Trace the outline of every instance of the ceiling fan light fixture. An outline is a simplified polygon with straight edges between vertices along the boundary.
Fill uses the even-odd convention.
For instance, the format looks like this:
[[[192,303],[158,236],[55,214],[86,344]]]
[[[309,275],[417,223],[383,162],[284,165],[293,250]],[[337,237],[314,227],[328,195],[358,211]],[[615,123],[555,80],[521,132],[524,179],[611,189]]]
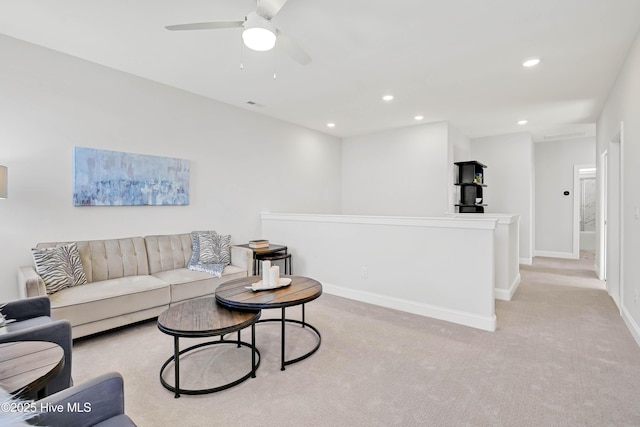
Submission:
[[[522,66],[528,68],[534,67],[540,63],[541,61],[542,60],[538,57],[530,57],[532,58],[528,58],[523,61]]]
[[[268,20],[254,13],[252,13],[247,16],[242,34],[244,44],[250,49],[258,51],[266,51],[270,50],[275,46],[276,40],[276,30],[274,25]]]

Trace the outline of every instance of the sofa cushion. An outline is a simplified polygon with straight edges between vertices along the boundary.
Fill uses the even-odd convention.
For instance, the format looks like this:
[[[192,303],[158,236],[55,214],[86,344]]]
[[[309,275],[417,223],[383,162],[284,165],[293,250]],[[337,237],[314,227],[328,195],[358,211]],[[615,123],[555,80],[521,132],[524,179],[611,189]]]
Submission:
[[[67,288],[50,296],[52,317],[56,319],[68,319],[73,326],[79,325],[118,316],[130,314],[138,311],[170,304],[170,289],[168,283],[158,278],[147,275],[139,275],[96,282],[84,286]]]
[[[48,248],[32,248],[32,254],[36,270],[43,280],[45,284],[47,294],[52,294],[68,287],[86,284],[87,280],[76,244],[70,243]]]
[[[170,283],[171,293],[171,303],[213,294],[218,286],[226,281],[238,278],[247,277],[247,271],[233,265],[229,265],[224,268],[221,279],[206,273],[197,271],[193,271],[185,268],[165,271],[154,274],[153,276]]]

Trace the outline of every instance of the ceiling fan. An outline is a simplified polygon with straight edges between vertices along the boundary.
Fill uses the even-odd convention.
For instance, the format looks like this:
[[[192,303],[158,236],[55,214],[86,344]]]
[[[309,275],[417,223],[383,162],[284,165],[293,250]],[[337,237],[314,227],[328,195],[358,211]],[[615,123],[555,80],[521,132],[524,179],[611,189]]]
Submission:
[[[171,31],[243,28],[242,36],[245,45],[253,50],[262,51],[266,51],[272,49],[276,43],[291,57],[299,63],[303,65],[308,65],[311,61],[310,56],[298,45],[289,37],[279,31],[271,21],[271,20],[282,8],[286,4],[287,0],[257,0],[257,7],[255,11],[250,13],[246,16],[244,21],[224,21],[193,23],[165,26],[165,28]]]

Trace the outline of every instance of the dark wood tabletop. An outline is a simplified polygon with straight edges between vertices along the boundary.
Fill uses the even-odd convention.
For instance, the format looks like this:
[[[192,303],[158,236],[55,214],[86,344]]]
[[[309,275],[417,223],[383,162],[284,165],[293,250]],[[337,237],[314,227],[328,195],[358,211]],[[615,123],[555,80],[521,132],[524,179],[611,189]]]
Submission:
[[[33,395],[40,390],[64,368],[64,353],[62,348],[54,343],[42,341],[20,341],[0,344],[0,385],[8,392],[29,396]]]
[[[158,327],[161,331],[167,334],[180,337],[201,337],[222,335],[242,329],[257,321],[260,317],[260,310],[249,310],[237,311],[217,303],[215,298],[209,297],[189,300],[172,306],[160,314],[157,321]]]
[[[222,284],[215,290],[215,299],[222,304],[237,309],[269,309],[286,307],[303,304],[318,298],[322,293],[322,285],[317,281],[310,278],[298,276],[280,276],[292,278],[292,282],[288,286],[270,290],[255,291],[245,288],[260,280],[254,276],[248,276],[250,277],[233,280]]]

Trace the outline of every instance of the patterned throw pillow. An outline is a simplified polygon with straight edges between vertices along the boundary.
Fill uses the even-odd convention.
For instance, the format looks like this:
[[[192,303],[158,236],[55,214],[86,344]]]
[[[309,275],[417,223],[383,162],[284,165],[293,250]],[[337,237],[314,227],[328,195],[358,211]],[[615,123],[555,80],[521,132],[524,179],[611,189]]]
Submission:
[[[198,262],[202,264],[217,264],[230,265],[230,243],[231,235],[220,235],[213,231],[204,232],[199,231],[197,232],[192,232],[193,241],[194,249],[193,247],[192,260],[196,255],[196,248],[198,252]]]
[[[215,250],[217,235],[214,231],[210,233],[203,233],[199,235],[200,253],[199,262],[205,264],[210,264],[215,262],[216,256]]]
[[[230,263],[230,235],[222,236],[218,235],[215,231],[194,231],[192,234],[192,256],[187,266],[190,270],[206,272],[220,278],[224,267]]]
[[[71,243],[51,248],[40,249],[36,248],[32,249],[32,254],[37,273],[40,275],[45,283],[47,294],[52,294],[67,287],[82,285],[87,283],[87,279],[85,275],[77,247],[75,243]]]

